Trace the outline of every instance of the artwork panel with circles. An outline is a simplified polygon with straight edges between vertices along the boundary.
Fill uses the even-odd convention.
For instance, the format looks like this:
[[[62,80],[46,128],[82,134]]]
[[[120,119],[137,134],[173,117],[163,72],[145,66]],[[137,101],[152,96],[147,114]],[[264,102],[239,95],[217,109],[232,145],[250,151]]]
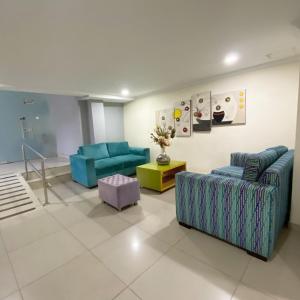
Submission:
[[[175,104],[174,109],[174,116],[175,122],[176,136],[179,137],[186,137],[191,136],[191,100],[183,100]]]
[[[192,106],[192,118],[193,130],[194,132],[209,131],[211,130],[211,93],[210,91],[206,92],[198,93],[193,94],[191,98]]]
[[[218,94],[212,96],[212,125],[216,126],[221,125],[241,125],[246,124],[246,90],[237,90],[235,91]]]

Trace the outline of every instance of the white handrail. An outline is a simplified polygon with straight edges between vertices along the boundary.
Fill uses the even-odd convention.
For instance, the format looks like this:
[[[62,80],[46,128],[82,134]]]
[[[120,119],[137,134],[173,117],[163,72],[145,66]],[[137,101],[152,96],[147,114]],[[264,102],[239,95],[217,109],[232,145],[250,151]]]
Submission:
[[[28,164],[32,167],[34,172],[42,179],[44,194],[45,201],[44,204],[45,205],[49,204],[48,198],[48,194],[47,190],[48,184],[46,178],[45,166],[45,162],[47,158],[45,157],[37,151],[30,146],[25,143],[23,143],[22,146],[23,160],[24,158],[26,176],[26,180],[28,180]],[[26,148],[38,156],[41,161],[41,170],[38,170],[33,164],[30,159],[27,158],[26,152]]]

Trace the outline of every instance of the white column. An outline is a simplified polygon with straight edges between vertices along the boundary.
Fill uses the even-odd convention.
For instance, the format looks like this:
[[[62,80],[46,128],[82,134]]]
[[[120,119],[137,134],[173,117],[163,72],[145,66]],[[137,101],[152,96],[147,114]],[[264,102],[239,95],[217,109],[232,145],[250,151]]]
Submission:
[[[95,143],[106,142],[105,118],[104,111],[104,107],[102,102],[89,101],[89,107],[88,105],[89,111],[90,132],[91,143]]]

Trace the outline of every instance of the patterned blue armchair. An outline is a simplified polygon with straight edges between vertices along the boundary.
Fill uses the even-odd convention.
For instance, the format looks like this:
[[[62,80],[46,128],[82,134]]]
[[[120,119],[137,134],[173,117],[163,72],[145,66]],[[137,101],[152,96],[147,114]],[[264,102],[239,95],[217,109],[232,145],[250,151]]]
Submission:
[[[294,151],[282,146],[278,146],[256,154],[236,153],[231,154],[231,165],[212,171],[212,174],[206,175],[188,172],[181,172],[176,175],[176,210],[179,223],[187,227],[192,227],[221,239],[246,250],[251,254],[265,260],[271,257],[281,229],[288,220],[289,215]]]

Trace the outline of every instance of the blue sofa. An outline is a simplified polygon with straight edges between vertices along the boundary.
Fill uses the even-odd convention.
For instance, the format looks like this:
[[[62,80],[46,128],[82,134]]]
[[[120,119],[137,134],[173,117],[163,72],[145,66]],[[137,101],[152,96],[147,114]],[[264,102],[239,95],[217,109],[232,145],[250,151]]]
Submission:
[[[70,156],[71,172],[73,180],[87,187],[93,187],[97,185],[97,180],[101,178],[113,175],[118,173],[124,175],[132,175],[136,173],[136,166],[150,162],[150,152],[149,148],[143,148],[129,147],[128,142],[112,142],[110,143],[103,143],[88,145],[86,145],[79,147],[78,153]]]
[[[211,174],[206,175],[187,172],[181,172],[176,175],[176,205],[177,219],[181,225],[195,228],[244,249],[250,254],[265,260],[271,257],[282,227],[288,222],[290,207],[294,151],[282,146],[277,146],[256,154],[240,153],[231,153],[231,165],[226,167],[213,170]]]

